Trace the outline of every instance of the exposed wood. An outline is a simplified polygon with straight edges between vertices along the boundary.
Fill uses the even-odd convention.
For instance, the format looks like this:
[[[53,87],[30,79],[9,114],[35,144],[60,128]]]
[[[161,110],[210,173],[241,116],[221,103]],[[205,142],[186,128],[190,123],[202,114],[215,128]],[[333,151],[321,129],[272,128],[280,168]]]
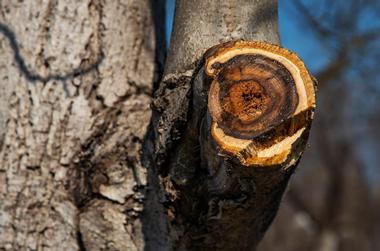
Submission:
[[[212,82],[208,96],[208,109],[212,118],[211,133],[213,138],[221,149],[231,155],[239,158],[243,165],[249,166],[254,165],[261,166],[280,165],[288,160],[288,165],[292,165],[297,161],[299,153],[292,148],[300,150],[304,147],[297,147],[296,142],[307,133],[312,119],[315,106],[315,94],[313,81],[301,60],[294,54],[278,46],[260,42],[237,41],[219,45],[206,52],[205,72]]]
[[[166,194],[165,205],[170,222],[169,229],[174,248],[178,250],[254,250],[276,214],[283,193],[305,147],[315,104],[314,82],[297,55],[272,44],[278,43],[276,1],[239,1],[232,3],[212,1],[177,1],[173,35],[163,80],[156,94],[155,104],[153,148],[158,171]],[[232,39],[258,40],[266,43],[240,41],[221,44]],[[241,92],[250,98],[245,102]]]

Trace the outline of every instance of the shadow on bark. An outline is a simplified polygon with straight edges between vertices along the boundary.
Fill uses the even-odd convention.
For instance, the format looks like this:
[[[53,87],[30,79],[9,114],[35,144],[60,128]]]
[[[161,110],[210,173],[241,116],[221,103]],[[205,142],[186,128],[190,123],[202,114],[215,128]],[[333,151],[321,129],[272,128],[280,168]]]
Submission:
[[[6,25],[0,22],[0,33],[4,35],[8,39],[9,43],[14,55],[14,59],[20,71],[25,77],[29,81],[33,83],[37,81],[41,81],[41,82],[45,83],[52,80],[61,81],[66,81],[75,77],[86,74],[98,67],[101,63],[105,56],[102,53],[100,56],[95,62],[85,67],[79,67],[70,71],[66,73],[62,73],[50,74],[44,77],[32,70],[28,68],[23,57],[20,52],[20,48],[16,38],[15,33]]]

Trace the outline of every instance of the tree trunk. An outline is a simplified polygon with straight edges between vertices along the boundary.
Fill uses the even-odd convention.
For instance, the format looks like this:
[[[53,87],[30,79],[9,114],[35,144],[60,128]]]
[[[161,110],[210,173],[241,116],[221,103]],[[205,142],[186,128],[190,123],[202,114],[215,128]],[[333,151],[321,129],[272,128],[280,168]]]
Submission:
[[[230,2],[191,0],[177,0],[172,40],[162,79],[164,52],[164,0],[129,0],[124,3],[89,0],[84,2],[64,1],[0,3],[0,47],[2,56],[0,62],[1,93],[0,122],[0,214],[0,250],[254,250],[275,215],[288,181],[304,149],[315,105],[314,87],[308,72],[297,56],[273,44],[278,44],[277,19],[277,1],[241,0]],[[156,88],[155,95],[151,105],[151,94]]]
[[[155,196],[156,190],[154,186],[147,192],[147,171],[140,163],[142,144],[151,115],[150,108],[152,87],[163,60],[161,51],[165,48],[163,37],[163,1],[129,0],[123,3],[116,1],[0,1],[0,8],[0,87],[0,134],[1,138],[0,169],[0,250],[142,250],[150,245],[164,245],[165,239],[161,217],[155,216],[159,210]],[[146,208],[144,220],[140,217]]]

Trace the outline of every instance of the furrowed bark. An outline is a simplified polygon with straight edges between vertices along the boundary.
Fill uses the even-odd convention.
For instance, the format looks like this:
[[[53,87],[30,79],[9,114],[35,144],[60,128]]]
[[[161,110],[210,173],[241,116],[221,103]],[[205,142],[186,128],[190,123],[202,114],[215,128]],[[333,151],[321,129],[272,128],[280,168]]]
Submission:
[[[163,1],[134,0],[122,1],[0,1],[0,143],[0,237],[0,250],[121,250],[166,249],[165,224],[160,211],[155,183],[147,184],[151,177],[151,170],[142,166],[141,159],[142,144],[151,116],[151,94],[158,69],[157,62],[163,62],[163,53],[159,51],[165,48],[162,35],[156,36],[156,31],[163,27]]]
[[[170,223],[170,231],[174,249],[183,250],[254,250],[276,214],[283,193],[304,149],[311,123],[315,102],[313,81],[303,64],[297,56],[273,44],[278,44],[277,21],[277,1],[254,1],[242,0],[231,3],[214,1],[177,1],[173,33],[163,80],[156,94],[153,124],[155,128],[154,145],[156,162],[166,194],[165,204]],[[262,41],[267,43],[237,41],[222,43],[238,39]]]

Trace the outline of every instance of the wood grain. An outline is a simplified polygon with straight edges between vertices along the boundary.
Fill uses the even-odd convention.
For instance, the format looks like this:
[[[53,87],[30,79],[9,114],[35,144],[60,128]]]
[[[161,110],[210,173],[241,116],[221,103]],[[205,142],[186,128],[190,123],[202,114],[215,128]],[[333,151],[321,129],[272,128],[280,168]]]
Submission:
[[[233,156],[237,156],[241,163],[247,166],[269,166],[282,164],[286,162],[292,164],[298,159],[293,157],[300,155],[293,149],[303,149],[297,146],[300,137],[305,137],[306,129],[310,127],[315,106],[315,93],[313,80],[301,60],[293,53],[278,46],[262,42],[234,41],[218,45],[210,49],[206,53],[205,73],[211,83],[208,98],[208,110],[212,120],[210,131],[215,141],[222,150]]]

